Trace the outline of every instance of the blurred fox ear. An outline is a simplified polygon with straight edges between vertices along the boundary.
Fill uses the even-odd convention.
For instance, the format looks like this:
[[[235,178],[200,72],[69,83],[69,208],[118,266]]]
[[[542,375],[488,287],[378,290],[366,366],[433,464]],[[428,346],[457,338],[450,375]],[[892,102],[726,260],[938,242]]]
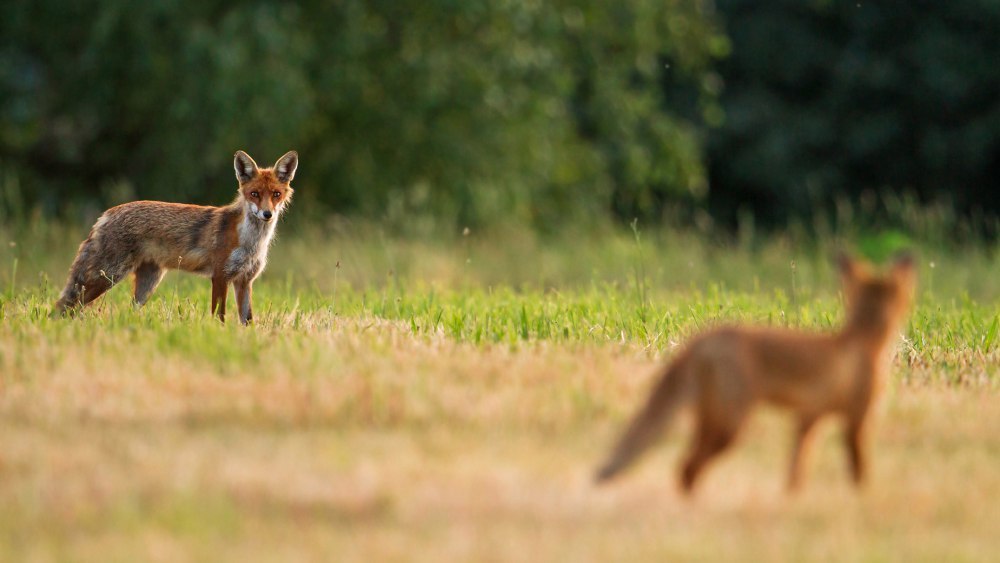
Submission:
[[[298,164],[298,155],[296,151],[289,151],[275,162],[274,169],[275,173],[279,181],[283,183],[290,183],[294,177]]]
[[[844,251],[839,251],[836,258],[836,263],[841,276],[848,279],[853,279],[857,273],[858,269],[857,263]]]
[[[852,303],[855,301],[857,292],[862,280],[860,279],[865,266],[854,259],[843,250],[837,253],[836,262],[838,269],[840,273],[842,286],[847,303]]]
[[[915,259],[913,253],[909,251],[905,251],[898,254],[894,260],[891,269],[891,274],[898,278],[911,279],[915,274]]]
[[[915,259],[913,253],[909,251],[903,251],[898,254],[894,260],[893,267],[895,269],[913,269],[915,265]]]
[[[234,160],[234,167],[238,181],[242,184],[251,180],[257,175],[258,171],[257,163],[244,151],[240,150],[235,153]]]

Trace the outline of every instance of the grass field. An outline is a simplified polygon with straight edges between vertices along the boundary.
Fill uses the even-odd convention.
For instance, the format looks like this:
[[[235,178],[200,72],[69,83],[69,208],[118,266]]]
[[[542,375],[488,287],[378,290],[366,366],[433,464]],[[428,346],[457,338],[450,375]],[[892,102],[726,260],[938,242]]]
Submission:
[[[859,495],[850,488],[835,423],[824,426],[804,493],[789,499],[782,490],[791,429],[779,412],[760,410],[736,447],[709,471],[694,500],[678,496],[674,478],[689,424],[684,419],[633,472],[606,488],[591,486],[590,474],[674,347],[705,327],[730,320],[827,330],[842,318],[829,246],[776,237],[753,245],[726,246],[692,234],[664,233],[641,237],[608,233],[541,241],[515,231],[496,236],[456,236],[438,243],[393,236],[362,226],[288,235],[274,245],[270,267],[255,287],[255,327],[222,326],[208,317],[209,282],[172,273],[143,310],[132,309],[127,287],[116,288],[75,321],[47,317],[83,230],[41,225],[0,236],[0,561],[331,561],[458,560],[480,561],[851,560],[957,561],[996,560],[1000,546],[1000,256],[991,247],[920,249],[921,291],[895,361],[893,383],[881,410],[870,487]]]

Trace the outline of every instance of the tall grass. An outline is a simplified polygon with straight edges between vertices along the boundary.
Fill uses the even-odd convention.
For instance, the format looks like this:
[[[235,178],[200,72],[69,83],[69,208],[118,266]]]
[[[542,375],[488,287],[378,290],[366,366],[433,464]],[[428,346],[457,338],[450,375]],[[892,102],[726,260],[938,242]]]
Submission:
[[[838,438],[821,439],[813,476],[802,499],[785,499],[780,493],[789,427],[766,412],[747,429],[743,445],[710,471],[696,501],[684,503],[673,491],[670,475],[683,446],[675,434],[618,485],[602,491],[590,487],[590,471],[676,345],[709,326],[735,321],[831,331],[842,319],[838,280],[830,259],[841,246],[888,256],[900,243],[893,235],[799,241],[796,234],[728,241],[690,230],[608,229],[539,237],[517,230],[403,236],[373,225],[336,221],[323,227],[280,229],[269,267],[254,287],[255,326],[222,325],[209,316],[209,283],[191,275],[171,273],[143,309],[133,308],[126,281],[72,321],[48,316],[84,229],[39,221],[0,230],[0,508],[0,560],[326,560],[510,560],[827,559],[986,560],[996,553],[996,514],[1000,370],[1000,282],[997,252],[989,243],[919,243],[920,294],[899,348],[875,449],[873,487],[860,494],[848,490]]]

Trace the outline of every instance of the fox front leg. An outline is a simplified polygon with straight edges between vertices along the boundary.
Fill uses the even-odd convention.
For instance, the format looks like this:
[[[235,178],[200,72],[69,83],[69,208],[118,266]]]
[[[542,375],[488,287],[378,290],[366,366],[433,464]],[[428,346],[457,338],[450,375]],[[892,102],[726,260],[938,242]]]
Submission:
[[[246,325],[253,321],[251,298],[252,298],[252,281],[239,280],[234,282],[234,287],[239,313],[240,320],[241,324]]]
[[[225,323],[225,317],[228,283],[223,277],[219,276],[212,277],[212,313],[217,316],[221,322]]]
[[[852,480],[856,486],[860,487],[864,485],[867,474],[868,443],[867,436],[867,426],[864,415],[848,421],[845,430],[844,439],[848,457]]]

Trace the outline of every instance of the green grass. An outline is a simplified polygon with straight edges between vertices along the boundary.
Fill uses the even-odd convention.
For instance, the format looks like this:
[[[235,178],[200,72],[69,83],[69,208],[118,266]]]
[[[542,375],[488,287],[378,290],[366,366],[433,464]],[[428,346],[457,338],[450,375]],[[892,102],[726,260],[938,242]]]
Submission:
[[[688,337],[718,323],[751,323],[829,330],[843,317],[831,257],[837,245],[776,238],[731,247],[691,233],[604,233],[537,239],[516,231],[431,240],[387,235],[369,226],[335,226],[327,233],[288,233],[273,248],[270,267],[255,287],[255,326],[220,325],[208,316],[209,282],[173,272],[141,311],[131,306],[127,287],[117,287],[74,321],[47,316],[83,230],[37,224],[13,234],[0,231],[0,475],[0,560],[58,561],[207,560],[442,560],[597,560],[734,559],[989,560],[997,552],[1000,428],[1000,261],[994,247],[920,248],[921,284],[917,304],[904,333],[878,430],[871,488],[857,495],[849,487],[834,424],[828,424],[803,496],[789,499],[780,492],[790,430],[784,418],[768,410],[755,417],[741,444],[710,470],[695,501],[683,501],[674,490],[674,472],[688,428],[683,423],[632,473],[607,489],[589,485],[590,471],[643,396],[659,366]]]

